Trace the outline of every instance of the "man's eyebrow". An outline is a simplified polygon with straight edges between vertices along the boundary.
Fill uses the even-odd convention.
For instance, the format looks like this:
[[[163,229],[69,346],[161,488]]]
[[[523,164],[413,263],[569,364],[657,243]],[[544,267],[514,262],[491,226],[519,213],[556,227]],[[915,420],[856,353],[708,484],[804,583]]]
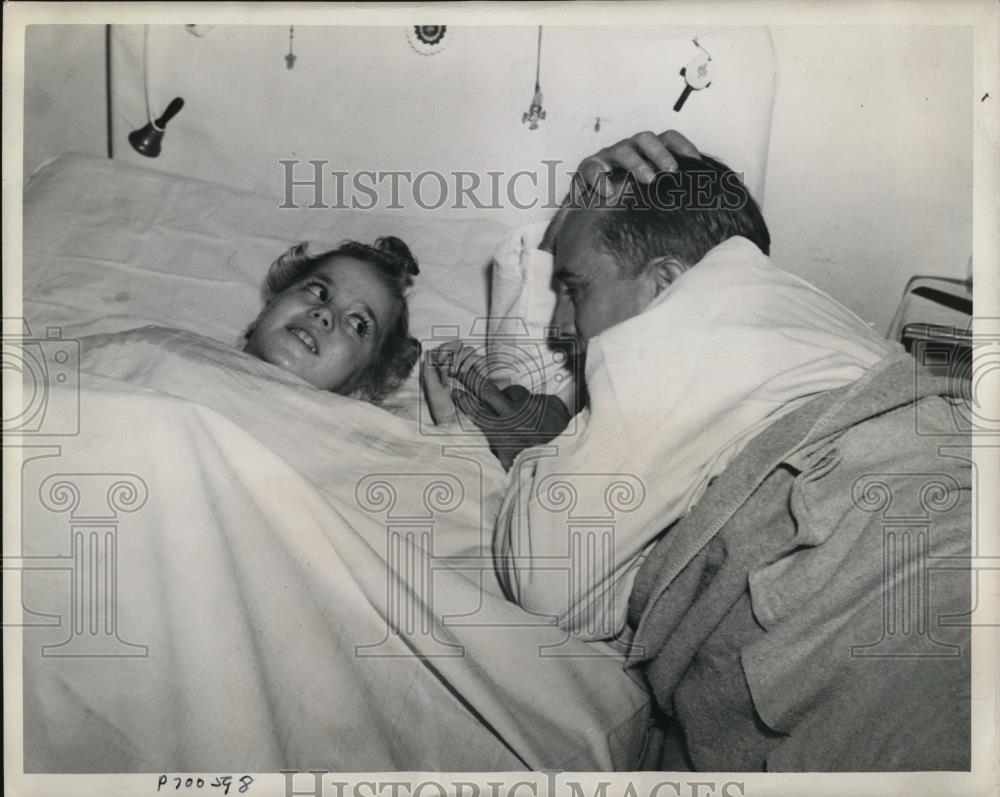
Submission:
[[[575,279],[579,279],[579,275],[565,268],[561,268],[553,273],[553,279],[563,282],[571,281]]]

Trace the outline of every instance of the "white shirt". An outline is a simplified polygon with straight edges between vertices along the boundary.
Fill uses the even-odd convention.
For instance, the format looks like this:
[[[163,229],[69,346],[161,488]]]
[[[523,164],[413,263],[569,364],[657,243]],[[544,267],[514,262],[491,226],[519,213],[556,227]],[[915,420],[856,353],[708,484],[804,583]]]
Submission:
[[[852,312],[808,283],[777,268],[748,240],[734,237],[713,249],[701,262],[678,278],[647,310],[589,340],[585,371],[591,406],[550,446],[526,450],[515,462],[495,528],[494,553],[500,579],[510,598],[530,610],[556,616],[560,625],[587,639],[619,637],[625,627],[628,595],[643,555],[660,532],[689,511],[713,479],[749,441],[777,418],[821,392],[847,385],[895,349]],[[527,290],[539,290],[537,282],[525,280]],[[534,262],[544,262],[544,253],[535,253]]]

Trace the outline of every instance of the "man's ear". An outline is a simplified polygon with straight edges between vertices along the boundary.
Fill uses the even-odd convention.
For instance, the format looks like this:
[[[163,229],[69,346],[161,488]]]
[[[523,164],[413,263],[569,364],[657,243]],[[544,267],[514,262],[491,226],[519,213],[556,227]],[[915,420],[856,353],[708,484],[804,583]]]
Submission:
[[[647,269],[654,283],[655,295],[659,296],[664,291],[687,270],[687,266],[673,256],[663,256],[654,259],[648,264]]]

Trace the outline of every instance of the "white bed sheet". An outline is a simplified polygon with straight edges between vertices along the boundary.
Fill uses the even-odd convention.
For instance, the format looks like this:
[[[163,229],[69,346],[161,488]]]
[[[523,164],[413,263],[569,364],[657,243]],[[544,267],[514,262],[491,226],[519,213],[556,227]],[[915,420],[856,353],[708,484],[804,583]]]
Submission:
[[[76,156],[47,166],[28,186],[25,225],[25,313],[37,336],[60,324],[66,337],[156,323],[197,330],[202,336],[154,328],[82,339],[78,383],[52,384],[46,422],[66,431],[79,405],[79,432],[46,438],[59,455],[28,461],[23,471],[23,554],[53,558],[53,568],[25,574],[24,600],[30,619],[62,617],[66,621],[25,630],[26,771],[218,771],[222,769],[495,770],[524,768],[609,769],[634,767],[643,742],[648,698],[609,648],[573,641],[547,621],[502,600],[492,573],[489,535],[505,476],[476,438],[457,438],[448,450],[412,419],[314,389],[229,345],[257,310],[256,284],[271,256],[291,241],[315,237],[317,216],[278,211],[263,197]],[[427,225],[354,215],[338,217],[329,241],[394,232],[410,242],[428,279],[415,305],[416,326],[469,323],[485,306],[483,265],[503,230],[493,224]],[[89,615],[70,599],[69,585],[83,583],[83,554],[71,541],[89,544],[95,505],[62,503],[51,487],[60,480],[87,486],[119,473],[140,481],[149,496],[133,511],[108,511],[108,486],[95,488],[106,528],[117,534],[118,637],[149,648],[140,658],[61,658],[56,647],[70,635],[86,637],[92,622],[106,631],[108,615]],[[427,524],[427,483],[444,480],[462,500]],[[432,623],[438,640],[461,647],[463,656],[444,656],[419,619]],[[397,489],[395,509],[379,508],[379,479]],[[387,657],[359,655],[357,647],[381,642]],[[405,594],[412,616],[399,612],[397,601]],[[109,549],[89,560],[99,571]]]

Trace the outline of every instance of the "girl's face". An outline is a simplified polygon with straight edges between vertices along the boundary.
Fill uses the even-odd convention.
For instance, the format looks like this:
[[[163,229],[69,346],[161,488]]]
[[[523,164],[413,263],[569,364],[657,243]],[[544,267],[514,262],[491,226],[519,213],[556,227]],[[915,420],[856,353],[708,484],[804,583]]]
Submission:
[[[384,334],[392,322],[393,304],[391,293],[368,263],[349,256],[337,256],[328,260],[301,280],[271,299],[258,318],[246,345],[247,352],[297,375],[315,387],[347,395],[357,389],[364,372],[374,359]]]

